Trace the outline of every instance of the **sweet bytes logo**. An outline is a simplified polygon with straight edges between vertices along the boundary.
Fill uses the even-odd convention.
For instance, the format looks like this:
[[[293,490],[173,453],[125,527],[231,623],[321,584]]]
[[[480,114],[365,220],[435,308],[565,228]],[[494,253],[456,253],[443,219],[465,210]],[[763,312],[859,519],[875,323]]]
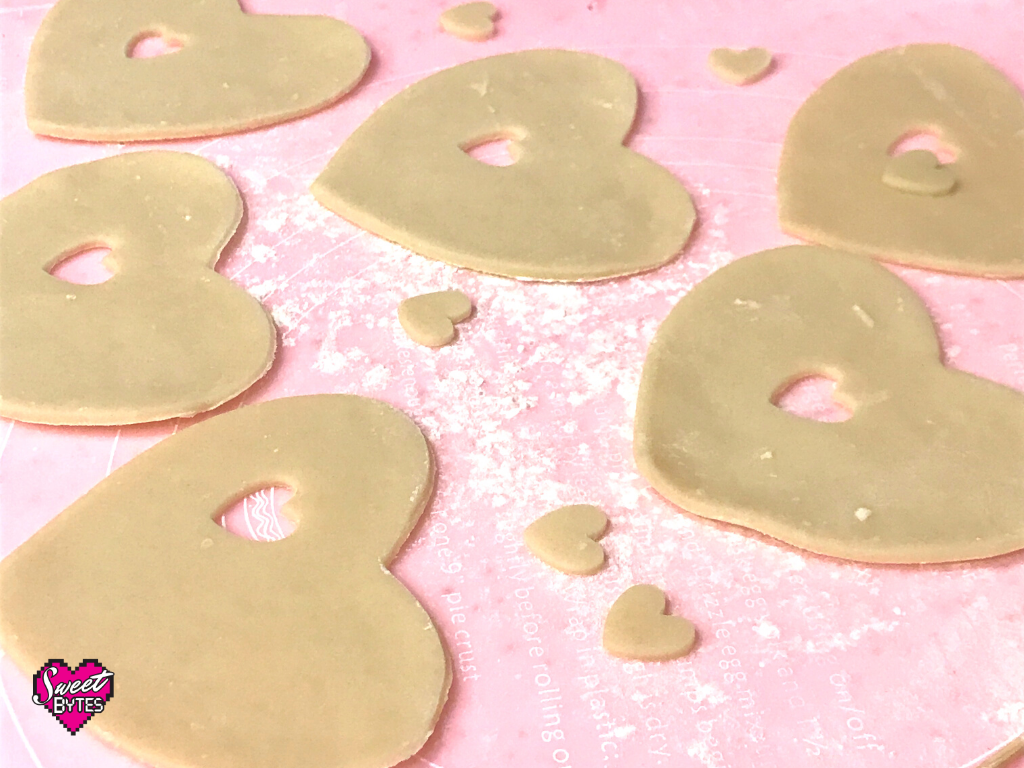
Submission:
[[[114,673],[106,669],[96,659],[85,659],[74,671],[61,659],[50,659],[33,677],[33,703],[45,707],[74,736],[94,715],[103,711],[106,703],[113,697]]]

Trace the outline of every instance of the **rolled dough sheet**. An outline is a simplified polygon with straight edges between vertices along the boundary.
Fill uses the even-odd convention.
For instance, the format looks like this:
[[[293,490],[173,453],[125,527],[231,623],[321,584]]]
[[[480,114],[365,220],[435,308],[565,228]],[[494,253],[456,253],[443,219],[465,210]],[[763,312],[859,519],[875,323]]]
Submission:
[[[20,668],[29,674],[50,658],[98,658],[115,676],[116,697],[86,727],[122,750],[153,766],[388,768],[415,753],[431,733],[446,698],[450,676],[444,649],[431,619],[408,590],[385,569],[425,509],[434,473],[426,440],[411,420],[386,404],[356,396],[322,395],[281,399],[232,411],[187,429],[142,454],[103,481],[0,563],[0,643]],[[283,511],[298,524],[290,537],[271,543],[247,540],[229,532],[213,521],[226,506],[257,489],[275,483],[295,490]]]
[[[33,132],[53,137],[97,141],[136,141],[217,135],[256,128],[312,113],[339,99],[360,81],[369,63],[370,51],[362,36],[348,24],[329,17],[250,15],[242,12],[236,0],[207,0],[179,3],[162,0],[61,0],[50,10],[36,34],[29,57],[25,83],[26,118]],[[137,39],[152,34],[166,35],[184,44],[179,51],[152,58],[132,58],[127,54]]]
[[[694,6],[684,19],[680,3],[560,0],[509,6],[497,36],[484,44],[459,41],[435,28],[441,8],[413,0],[370,0],[348,4],[343,15],[376,49],[372,77],[337,106],[277,128],[175,145],[216,162],[234,178],[246,202],[247,221],[217,267],[271,309],[280,330],[279,361],[244,401],[339,390],[379,398],[412,415],[427,435],[437,467],[437,498],[390,569],[417,595],[452,653],[453,687],[439,727],[409,768],[556,766],[551,753],[564,748],[573,766],[780,768],[835,765],[845,768],[964,768],[1024,729],[1023,551],[991,560],[931,567],[874,567],[815,556],[680,512],[639,475],[631,452],[636,392],[650,340],[672,307],[699,281],[734,258],[789,241],[779,231],[775,181],[781,144],[795,109],[840,67],[875,51],[913,41],[944,40],[978,52],[1022,88],[1021,23],[997,3],[967,0],[935,9],[931,0],[890,3],[729,3]],[[634,278],[585,284],[537,284],[488,277],[412,254],[327,212],[308,193],[309,185],[341,143],[384,102],[429,74],[484,55],[541,45],[589,51],[618,60],[636,77],[642,96],[631,147],[671,170],[692,195],[701,219],[682,258]],[[116,428],[55,429],[0,420],[0,556],[13,550],[115,468],[173,433],[175,422]],[[940,335],[948,365],[1024,390],[1024,284],[894,268],[926,303]],[[0,14],[0,116],[4,128],[0,194],[6,195],[47,171],[120,151],[114,146],[42,140],[25,127],[23,77],[29,44],[46,11],[37,0],[11,0]],[[0,702],[0,737],[11,768],[78,768],[137,768],[141,765],[86,733],[70,737],[28,694],[30,681],[7,657],[0,661],[0,674],[10,707]],[[699,626],[702,640],[686,658],[660,665],[616,659],[601,650],[601,630],[608,608],[624,589],[639,582],[659,585],[673,609]],[[611,516],[605,568],[590,578],[565,577],[537,561],[523,544],[523,530],[542,512],[578,502],[596,504]],[[451,286],[472,297],[479,310],[456,343],[435,354],[411,344],[397,324],[396,307],[406,297]],[[720,43],[768,46],[780,60],[777,73],[746,89],[717,83],[705,67],[708,49]],[[338,14],[336,0],[244,0],[249,13]],[[562,741],[543,741],[545,716],[558,715]]]
[[[751,528],[816,553],[870,562],[929,563],[990,557],[1024,548],[1024,396],[1010,388],[943,366],[932,320],[914,292],[890,272],[866,258],[820,247],[792,245],[742,258],[707,277],[680,301],[659,329],[645,361],[637,405],[634,449],[639,469],[663,495],[693,513]],[[835,397],[854,412],[846,422],[825,423],[791,414],[772,404],[773,397],[796,380],[814,374],[837,380]]]
[[[414,84],[383,105],[347,139],[311,188],[315,197],[325,206],[359,226],[428,257],[491,274],[535,280],[584,281],[635,273],[662,265],[678,253],[688,238],[696,216],[686,190],[667,170],[621,145],[634,120],[637,102],[636,82],[625,68],[612,60],[589,54],[556,50],[532,50],[486,58],[442,71]],[[463,150],[497,137],[515,140],[515,164],[498,168],[474,159]]]
[[[783,231],[814,242],[876,256],[887,261],[956,273],[999,277],[1024,276],[1024,101],[1016,86],[977,54],[950,44],[906,45],[872,54],[844,67],[812,94],[794,115],[787,132],[778,173],[779,218]],[[957,160],[949,166],[957,183],[946,195],[921,195],[884,183],[892,148],[905,136],[923,131],[932,133],[957,150]]]
[[[0,411],[6,417],[36,423],[64,425],[121,425],[187,416],[214,408],[244,391],[267,372],[274,358],[277,332],[269,315],[253,296],[212,269],[242,218],[242,201],[232,181],[210,161],[181,152],[150,151],[122,155],[64,168],[44,175],[0,201]],[[94,285],[68,284],[46,271],[69,254],[97,244],[112,248],[105,260],[115,273],[108,281]]]

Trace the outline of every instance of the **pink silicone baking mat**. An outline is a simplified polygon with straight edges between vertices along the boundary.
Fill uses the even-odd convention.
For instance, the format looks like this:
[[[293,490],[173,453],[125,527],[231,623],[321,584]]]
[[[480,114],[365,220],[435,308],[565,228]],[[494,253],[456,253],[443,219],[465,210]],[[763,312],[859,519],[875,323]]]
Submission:
[[[353,392],[387,401],[409,414],[431,439],[438,465],[436,497],[393,569],[435,619],[453,658],[454,686],[435,735],[407,766],[747,768],[811,766],[960,768],[1024,731],[1024,554],[943,567],[869,567],[810,555],[680,513],[651,490],[631,458],[632,419],[642,362],[656,328],[677,300],[704,276],[739,256],[793,241],[778,232],[774,175],[786,126],[799,104],[839,67],[878,49],[910,42],[950,42],[975,50],[1024,87],[1024,7],[1019,0],[976,2],[790,0],[776,3],[567,0],[500,3],[499,33],[487,43],[467,43],[438,31],[439,1],[249,0],[244,7],[253,13],[319,13],[343,18],[362,32],[374,50],[370,72],[351,97],[310,118],[247,134],[165,145],[209,158],[230,175],[242,192],[248,215],[217,268],[267,304],[280,328],[280,354],[269,376],[227,407],[302,393]],[[536,47],[574,48],[615,58],[635,73],[643,95],[630,146],[665,165],[687,186],[700,214],[695,235],[681,258],[649,274],[591,285],[530,284],[476,274],[426,259],[363,232],[316,204],[307,187],[343,140],[387,98],[428,74],[481,56]],[[7,554],[109,473],[189,421],[135,427],[67,430],[0,421],[1,554]],[[1024,281],[970,279],[897,268],[932,311],[949,364],[1024,391]],[[49,5],[3,0],[0,68],[2,195],[62,166],[138,149],[35,138],[25,127],[22,87],[27,50]],[[3,659],[0,729],[3,766],[122,768],[137,764],[84,733],[72,737],[30,699],[28,678]],[[684,660],[661,664],[623,663],[600,650],[600,631],[608,606],[625,587],[643,581],[664,587],[673,609],[698,625],[699,646]],[[521,545],[524,525],[552,508],[581,501],[598,504],[611,515],[607,568],[589,579],[559,575],[532,558]],[[395,306],[406,297],[453,286],[473,297],[477,311],[452,346],[434,351],[412,344],[398,326]],[[758,85],[736,89],[714,79],[704,65],[711,47],[764,45],[776,53],[776,70]]]

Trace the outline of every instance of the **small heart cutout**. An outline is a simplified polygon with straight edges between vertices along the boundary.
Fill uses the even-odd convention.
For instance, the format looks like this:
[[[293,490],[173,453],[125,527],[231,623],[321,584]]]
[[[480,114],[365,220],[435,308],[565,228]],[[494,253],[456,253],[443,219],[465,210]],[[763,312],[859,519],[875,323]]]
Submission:
[[[737,50],[726,48],[717,48],[710,52],[708,59],[708,66],[717,77],[726,82],[735,85],[745,85],[755,82],[763,77],[768,72],[773,60],[771,52],[764,48],[751,48],[743,50]]]
[[[951,163],[943,165],[932,151],[918,148],[893,157],[886,164],[882,179],[883,183],[890,187],[901,191],[919,195],[938,196],[949,194],[956,185],[956,175]]]
[[[605,621],[602,642],[606,651],[616,657],[642,661],[659,661],[675,659],[687,654],[693,646],[696,638],[695,626],[683,617],[665,615],[666,599],[662,590],[652,585],[636,585],[626,590],[613,604]]]
[[[105,703],[113,697],[114,674],[94,659],[85,659],[74,671],[61,659],[50,659],[33,677],[33,703],[45,707],[73,736],[96,714],[103,711]]]
[[[530,524],[523,533],[527,548],[539,559],[548,565],[565,573],[576,575],[589,575],[597,572],[604,565],[605,555],[603,547],[595,541],[604,534],[608,524],[608,518],[602,510],[592,505],[573,505],[554,510]]]
[[[488,39],[494,35],[495,31],[494,19],[497,15],[498,11],[494,5],[488,2],[472,2],[450,8],[443,12],[440,18],[440,24],[443,30],[454,36],[470,41],[482,41]]]
[[[401,302],[398,309],[399,321],[409,338],[419,344],[430,347],[439,347],[449,344],[455,337],[454,324],[464,321],[472,314],[473,306],[469,298],[459,290],[449,290],[412,297]]]

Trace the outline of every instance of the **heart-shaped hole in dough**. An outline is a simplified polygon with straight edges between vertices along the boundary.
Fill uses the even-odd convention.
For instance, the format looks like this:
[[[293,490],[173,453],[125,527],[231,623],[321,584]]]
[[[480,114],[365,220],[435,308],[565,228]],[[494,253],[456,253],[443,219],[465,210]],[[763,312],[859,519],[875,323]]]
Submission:
[[[835,399],[834,395],[837,383],[835,379],[819,374],[799,375],[787,382],[774,393],[771,400],[774,405],[790,414],[815,421],[830,423],[846,421],[854,414],[851,405],[842,403]]]
[[[183,37],[162,31],[146,31],[133,38],[126,49],[126,56],[133,59],[145,59],[168,55],[178,52],[184,47],[185,43]]]
[[[61,257],[52,265],[45,270],[52,276],[67,283],[79,285],[97,285],[105,282],[115,275],[115,266],[108,257],[112,249],[105,245],[94,245],[90,244],[73,250],[66,255]]]
[[[937,129],[926,129],[909,131],[892,143],[888,151],[892,158],[914,150],[926,150],[932,153],[940,164],[946,165],[955,162],[959,154],[959,149],[944,140]]]
[[[463,143],[461,147],[466,154],[478,161],[487,165],[498,167],[506,167],[518,161],[522,155],[522,149],[519,143],[523,137],[522,133],[514,131],[506,131],[497,136],[489,136]]]
[[[294,494],[293,490],[285,486],[270,485],[253,491],[228,506],[214,516],[214,520],[226,530],[240,537],[253,541],[267,542],[278,541],[289,536],[296,530],[297,522],[282,511],[284,506]]]

